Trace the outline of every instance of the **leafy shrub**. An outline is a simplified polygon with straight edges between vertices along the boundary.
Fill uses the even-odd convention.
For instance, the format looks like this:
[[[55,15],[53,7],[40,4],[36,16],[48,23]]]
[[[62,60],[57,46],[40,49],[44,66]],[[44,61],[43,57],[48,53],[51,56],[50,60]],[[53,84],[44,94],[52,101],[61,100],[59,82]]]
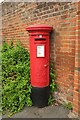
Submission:
[[[21,43],[17,43],[17,44],[14,48],[12,41],[10,45],[9,45],[5,42],[3,43],[2,54],[2,77],[3,75],[2,81],[2,85],[3,89],[2,93],[3,97],[2,98],[3,110],[8,110],[11,114],[19,111],[26,105],[28,106],[32,106],[32,102],[30,98],[31,89],[30,82],[30,59],[28,51],[23,48],[20,44]]]
[[[53,92],[57,90],[57,87],[55,82],[56,76],[56,74],[54,70],[54,65],[51,61],[50,64],[50,91]]]
[[[11,116],[13,114],[20,111],[25,105],[30,106],[32,106],[32,101],[30,97],[31,92],[30,77],[30,57],[28,51],[23,48],[20,44],[21,43],[17,43],[17,44],[14,48],[13,43],[12,41],[9,46],[6,42],[3,43],[2,54],[2,77],[3,75],[2,80],[2,88],[3,86],[2,93],[3,97],[2,98],[3,110],[8,110],[10,113]],[[54,92],[56,89],[55,78],[55,74],[53,70],[53,65],[51,61],[50,66],[50,89],[51,93],[48,101],[48,104],[52,104],[53,103],[53,99],[52,92]]]
[[[0,45],[0,116],[2,113],[2,104],[1,106],[2,102],[2,87],[1,82],[2,74],[1,70],[2,66],[1,67],[2,61],[2,54],[1,53],[2,47]]]
[[[66,103],[64,103],[63,106],[69,110],[72,110],[73,108],[72,103],[70,102]]]
[[[49,105],[53,103],[53,101],[55,101],[53,97],[53,92],[57,90],[57,86],[55,81],[56,77],[56,74],[54,70],[54,65],[52,61],[50,61],[50,96],[48,102]]]

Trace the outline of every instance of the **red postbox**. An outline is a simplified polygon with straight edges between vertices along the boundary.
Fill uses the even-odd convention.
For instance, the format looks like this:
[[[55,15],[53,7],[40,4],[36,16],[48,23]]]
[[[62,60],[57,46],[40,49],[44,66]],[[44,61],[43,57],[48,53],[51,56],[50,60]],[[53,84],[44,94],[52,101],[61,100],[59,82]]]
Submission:
[[[49,96],[49,49],[50,33],[53,28],[49,26],[45,25],[33,25],[35,26],[30,26],[26,28],[27,32],[28,30],[30,34],[30,60],[31,78],[32,92],[31,96],[33,103],[33,105],[40,107],[43,107],[47,105]]]

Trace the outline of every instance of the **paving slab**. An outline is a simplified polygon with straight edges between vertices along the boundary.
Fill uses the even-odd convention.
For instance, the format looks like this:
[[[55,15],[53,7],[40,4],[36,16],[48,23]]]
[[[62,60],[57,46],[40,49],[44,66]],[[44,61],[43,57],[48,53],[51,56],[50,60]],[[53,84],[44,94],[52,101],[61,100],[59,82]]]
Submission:
[[[10,117],[13,118],[68,118],[69,111],[60,105],[59,106],[51,105],[52,106],[48,106],[43,108],[38,108],[33,106],[31,107],[25,107],[21,112],[17,113]],[[7,115],[3,115],[3,118],[7,118]]]

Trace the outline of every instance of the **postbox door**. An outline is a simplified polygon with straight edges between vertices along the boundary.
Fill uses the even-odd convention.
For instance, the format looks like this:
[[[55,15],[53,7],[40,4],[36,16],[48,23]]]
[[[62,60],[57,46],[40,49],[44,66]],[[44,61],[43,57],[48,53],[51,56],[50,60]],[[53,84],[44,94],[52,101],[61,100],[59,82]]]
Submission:
[[[38,87],[42,87],[50,85],[49,84],[49,51],[47,51],[47,45],[45,44],[37,44],[35,45],[35,49],[34,53],[35,53],[33,57],[34,58],[35,57],[36,58],[34,62],[35,63],[32,63],[34,67],[32,68],[35,70],[31,70],[35,72],[32,72],[32,77],[31,82],[33,86]]]
[[[36,73],[36,79],[37,81],[35,82],[39,83],[37,84],[41,86],[45,86],[49,85],[49,61],[46,54],[47,54],[46,49],[46,45],[44,44],[45,45],[42,44],[38,45],[40,44],[36,45],[37,50],[36,51],[36,57],[37,57],[35,69]]]

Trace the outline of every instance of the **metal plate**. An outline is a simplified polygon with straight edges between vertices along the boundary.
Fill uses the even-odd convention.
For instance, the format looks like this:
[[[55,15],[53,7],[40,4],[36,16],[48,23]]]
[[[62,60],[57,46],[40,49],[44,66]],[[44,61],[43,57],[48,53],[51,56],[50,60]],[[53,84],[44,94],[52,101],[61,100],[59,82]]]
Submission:
[[[44,45],[41,45],[37,46],[37,57],[45,57],[44,54]]]

